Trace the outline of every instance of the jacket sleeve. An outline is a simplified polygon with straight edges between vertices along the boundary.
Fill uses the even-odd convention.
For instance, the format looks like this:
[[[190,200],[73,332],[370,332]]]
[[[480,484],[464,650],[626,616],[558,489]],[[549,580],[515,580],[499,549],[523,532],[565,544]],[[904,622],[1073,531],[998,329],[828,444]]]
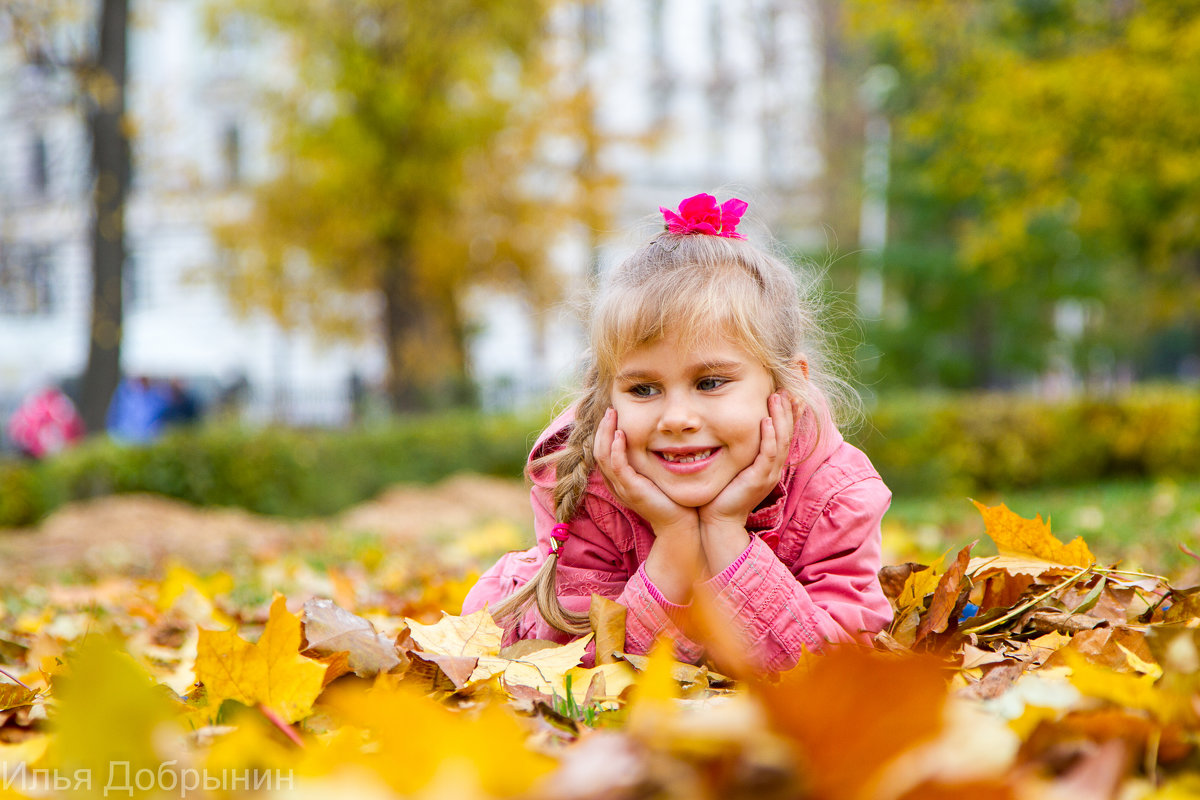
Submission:
[[[816,519],[794,565],[785,565],[762,539],[753,536],[749,550],[723,586],[711,581],[719,605],[728,611],[736,629],[760,668],[770,671],[786,670],[795,665],[804,651],[820,651],[826,643],[847,642],[866,643],[891,620],[892,611],[877,578],[881,560],[881,519],[890,502],[890,494],[879,478],[868,478],[849,485],[833,496]]]

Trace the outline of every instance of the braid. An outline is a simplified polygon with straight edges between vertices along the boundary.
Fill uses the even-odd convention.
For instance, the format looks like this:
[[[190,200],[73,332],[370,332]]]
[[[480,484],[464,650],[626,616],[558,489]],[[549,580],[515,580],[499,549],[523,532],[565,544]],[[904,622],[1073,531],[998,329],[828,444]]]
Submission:
[[[597,371],[593,366],[588,369],[585,384],[586,393],[577,405],[575,421],[562,448],[536,460],[533,465],[534,472],[540,467],[553,466],[556,478],[552,494],[556,522],[568,524],[580,510],[595,463],[592,449],[595,431],[608,405],[607,393],[600,391]],[[591,630],[587,616],[564,608],[557,594],[557,567],[559,559],[557,553],[549,553],[536,575],[516,593],[498,605],[494,612],[495,618],[507,627],[516,623],[535,601],[542,618],[557,630],[573,635],[580,635]]]

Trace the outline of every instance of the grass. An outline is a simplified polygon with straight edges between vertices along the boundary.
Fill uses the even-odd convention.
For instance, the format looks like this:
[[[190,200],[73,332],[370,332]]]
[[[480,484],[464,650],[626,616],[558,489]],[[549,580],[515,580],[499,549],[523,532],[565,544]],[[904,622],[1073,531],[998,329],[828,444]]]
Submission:
[[[1106,565],[1120,561],[1124,567],[1166,575],[1200,578],[1200,562],[1180,550],[1182,545],[1200,554],[1200,479],[1158,481],[1130,481],[981,494],[974,499],[989,506],[1004,503],[1013,511],[1026,519],[1038,515],[1051,520],[1053,534],[1064,542],[1081,535],[1097,558]],[[994,553],[979,514],[968,498],[959,496],[896,496],[885,520],[885,558],[926,562],[950,548],[960,548],[977,539],[976,554]]]

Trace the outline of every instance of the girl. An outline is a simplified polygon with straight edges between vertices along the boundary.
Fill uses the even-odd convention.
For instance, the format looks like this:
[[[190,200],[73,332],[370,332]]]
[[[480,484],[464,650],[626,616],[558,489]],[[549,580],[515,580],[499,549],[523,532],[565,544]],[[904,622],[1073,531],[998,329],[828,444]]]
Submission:
[[[793,667],[803,650],[818,651],[828,642],[867,641],[890,621],[891,610],[879,584],[881,520],[891,495],[865,455],[842,440],[826,403],[831,382],[810,359],[818,334],[812,312],[802,305],[796,277],[787,265],[750,244],[736,229],[747,203],[702,194],[683,201],[678,213],[662,208],[668,228],[614,269],[592,310],[589,360],[582,397],[541,434],[528,459],[538,546],[508,554],[484,574],[465,599],[464,615],[490,604],[496,619],[507,627],[507,640],[538,638],[564,642],[588,632],[587,614],[592,593],[615,599],[627,608],[626,651],[644,654],[661,633],[673,637],[678,658],[696,662],[704,653],[678,626],[697,592],[710,596],[757,667],[771,672]]]

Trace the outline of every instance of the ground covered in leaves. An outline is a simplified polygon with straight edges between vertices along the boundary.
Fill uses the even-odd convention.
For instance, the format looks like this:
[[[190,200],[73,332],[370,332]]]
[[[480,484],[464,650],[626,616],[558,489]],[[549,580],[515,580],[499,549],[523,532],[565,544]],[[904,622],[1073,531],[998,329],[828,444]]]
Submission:
[[[625,654],[621,608],[596,599],[592,634],[569,646],[527,642],[502,649],[500,630],[487,614],[454,615],[481,565],[527,541],[525,492],[509,484],[464,476],[430,489],[399,489],[335,519],[290,524],[230,511],[197,510],[155,497],[109,498],[63,509],[36,531],[4,532],[0,543],[0,798],[70,795],[161,797],[329,796],[452,798],[1168,798],[1200,796],[1200,593],[1163,577],[1098,562],[1082,538],[1063,544],[1040,518],[1023,518],[1001,506],[980,506],[979,543],[920,564],[894,557],[880,575],[897,615],[873,647],[838,647],[779,676],[754,676],[741,651],[702,610],[691,623],[710,645],[709,663],[681,665],[664,645],[647,657]]]

